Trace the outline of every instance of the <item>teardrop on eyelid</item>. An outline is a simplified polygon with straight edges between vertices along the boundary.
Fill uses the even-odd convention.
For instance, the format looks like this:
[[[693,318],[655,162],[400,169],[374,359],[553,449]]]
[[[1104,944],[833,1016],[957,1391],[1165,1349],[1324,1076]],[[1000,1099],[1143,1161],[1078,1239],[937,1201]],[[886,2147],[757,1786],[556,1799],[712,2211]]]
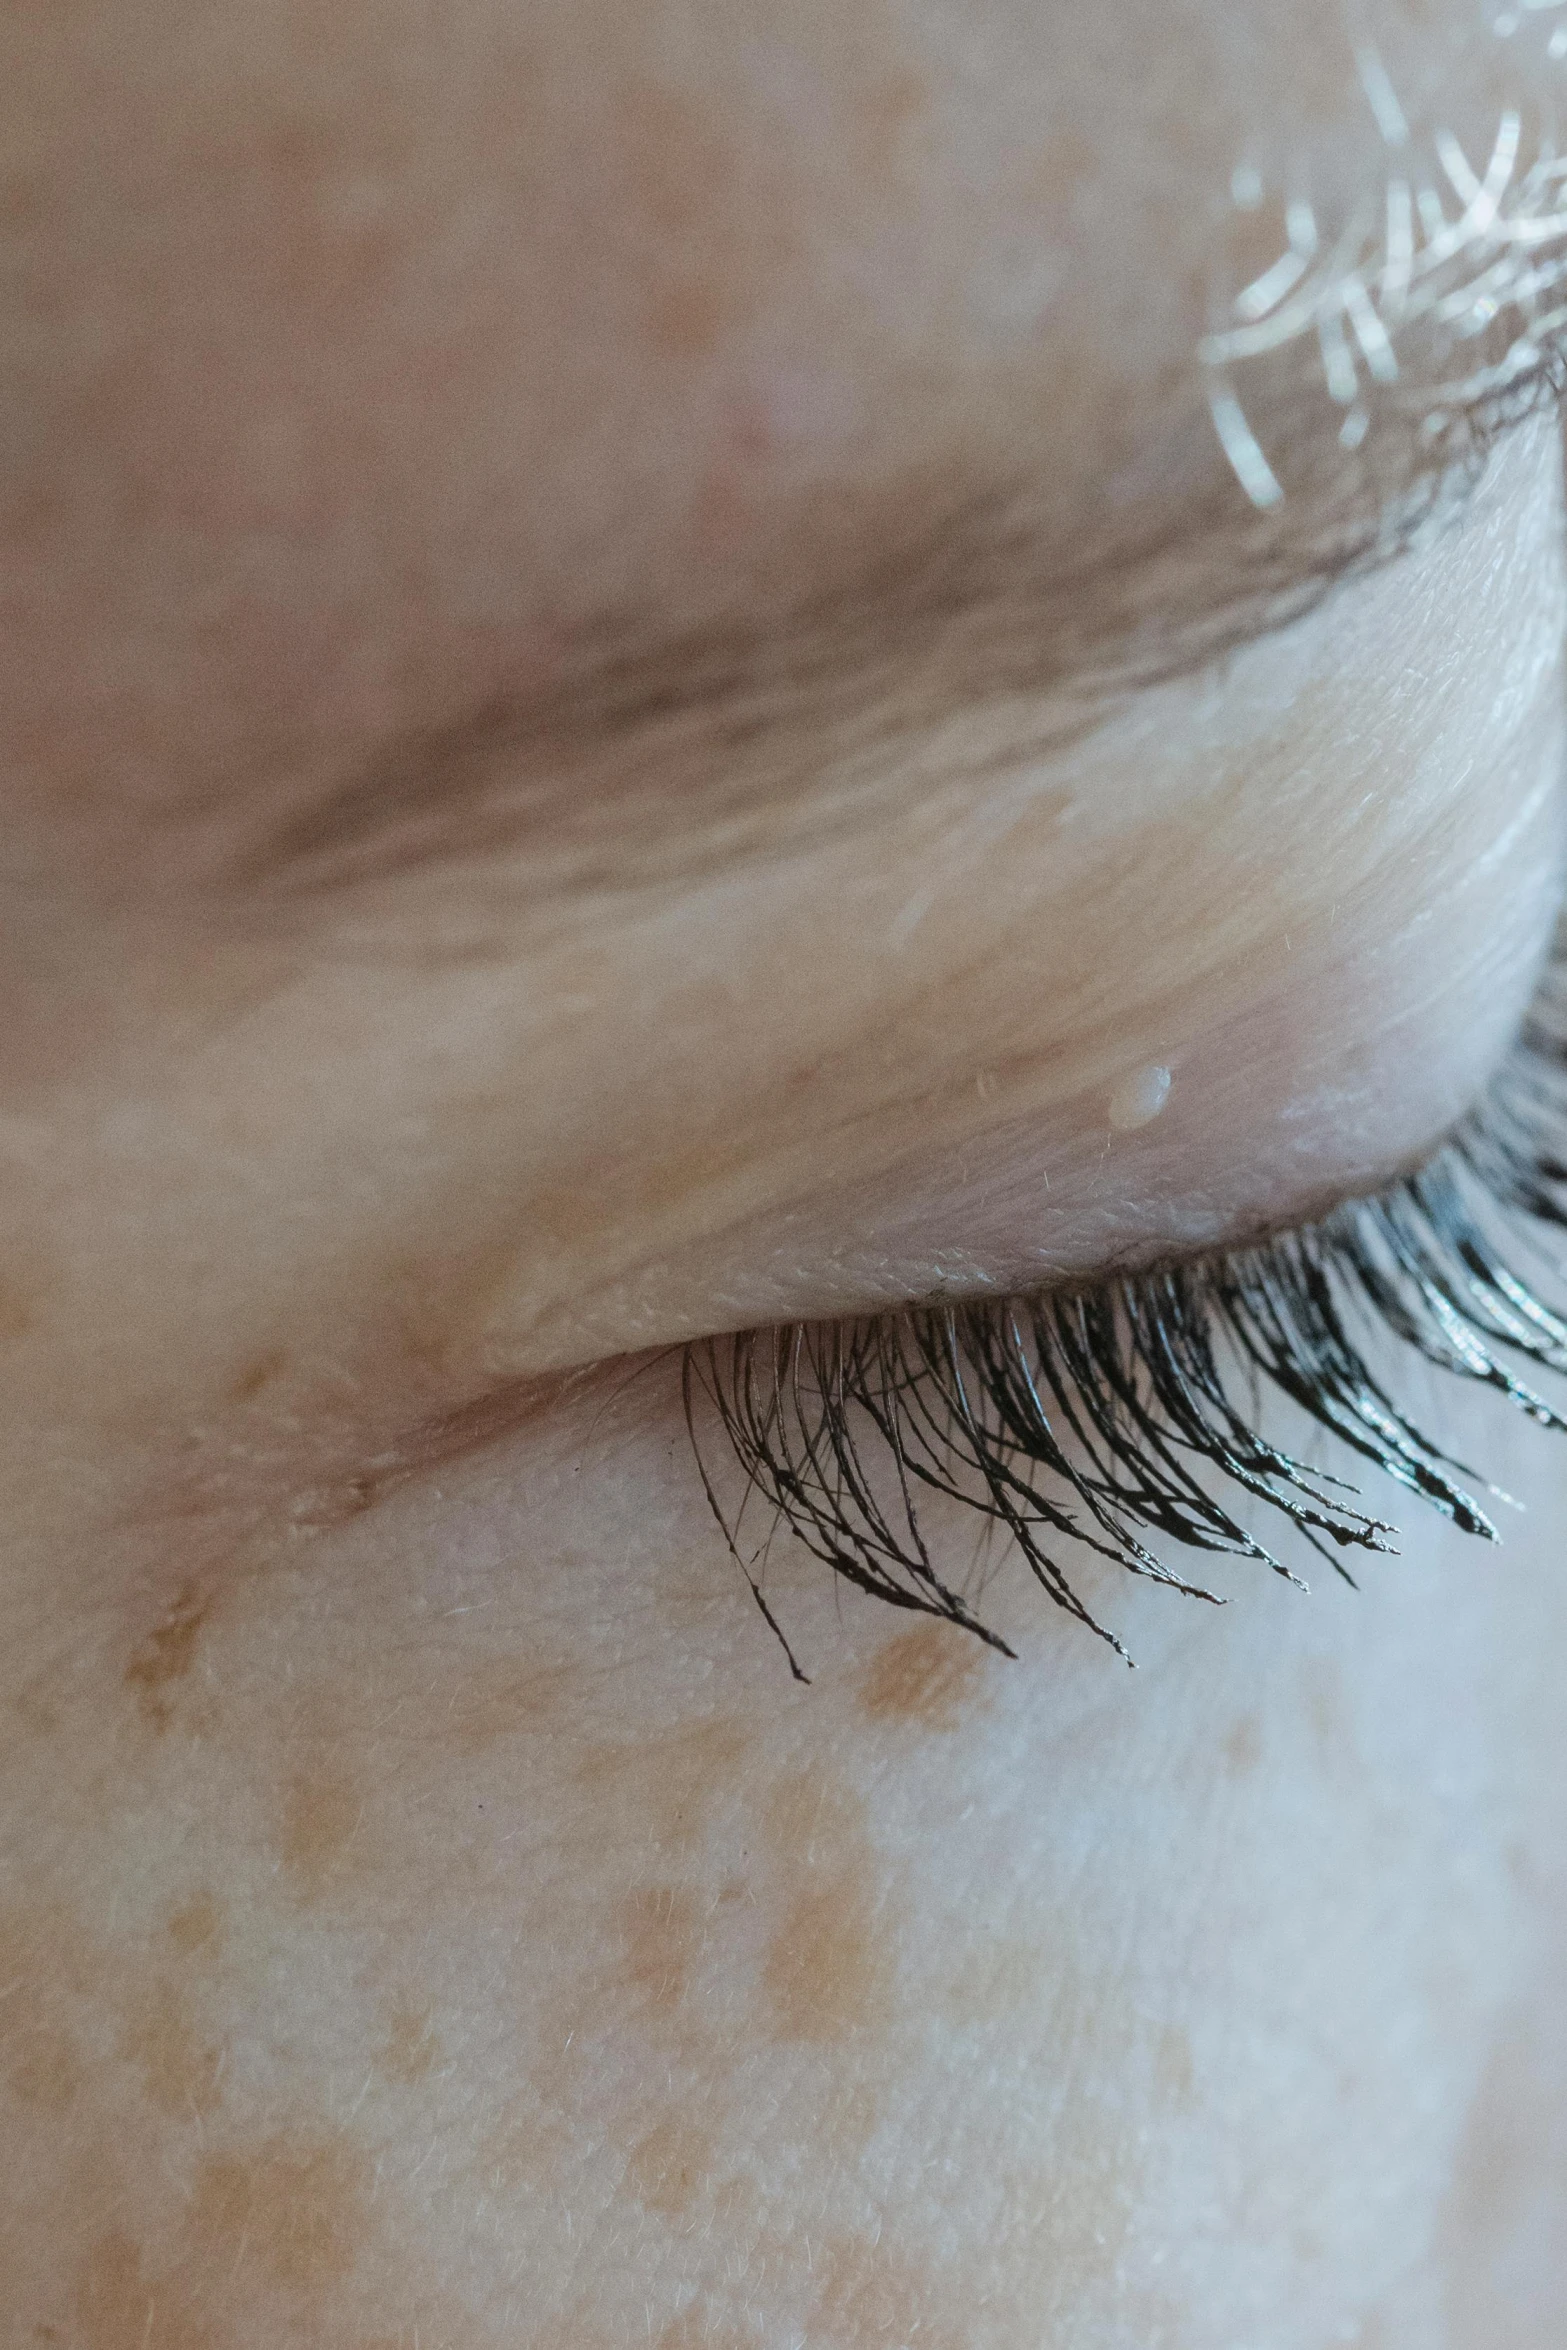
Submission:
[[[1129,1132],[1141,1127],[1158,1117],[1166,1106],[1172,1083],[1169,1067],[1155,1064],[1146,1066],[1128,1075],[1113,1089],[1108,1102],[1108,1118],[1111,1128],[1118,1132]]]

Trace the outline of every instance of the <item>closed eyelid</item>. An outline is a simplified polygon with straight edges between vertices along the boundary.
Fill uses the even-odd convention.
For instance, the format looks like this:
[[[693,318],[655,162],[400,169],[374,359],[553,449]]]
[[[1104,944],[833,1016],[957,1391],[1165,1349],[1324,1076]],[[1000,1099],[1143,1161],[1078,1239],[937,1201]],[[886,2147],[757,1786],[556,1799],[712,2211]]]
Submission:
[[[635,1082],[619,1096],[619,1146],[518,1198],[518,1231],[549,1234],[551,1295],[526,1240],[487,1290],[480,1326],[496,1362],[543,1369],[613,1351],[622,1331],[644,1343],[921,1297],[994,1293],[1273,1228],[1377,1184],[1420,1157],[1481,1091],[1522,1013],[1555,915],[1560,859],[1562,553],[1550,433],[1517,441],[1461,531],[1206,678],[1160,685],[1066,752],[954,782],[943,806],[907,805],[749,877],[673,895],[646,935],[671,968],[652,983],[631,923],[624,950],[648,1007],[622,1006],[641,1042]],[[600,925],[594,948],[609,991],[611,926]]]

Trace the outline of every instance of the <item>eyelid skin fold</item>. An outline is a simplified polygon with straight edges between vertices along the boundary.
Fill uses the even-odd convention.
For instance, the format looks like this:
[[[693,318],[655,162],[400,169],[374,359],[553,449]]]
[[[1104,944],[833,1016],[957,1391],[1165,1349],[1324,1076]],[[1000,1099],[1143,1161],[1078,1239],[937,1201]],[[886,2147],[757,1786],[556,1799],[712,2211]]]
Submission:
[[[487,1291],[482,1341],[499,1371],[547,1369],[723,1330],[850,1316],[920,1299],[1006,1295],[1237,1243],[1317,1216],[1418,1162],[1482,1092],[1524,1013],[1552,932],[1562,865],[1562,552],[1555,434],[1541,419],[1504,450],[1460,528],[1209,673],[1142,692],[1086,738],[1044,753],[943,742],[884,819],[695,894],[655,934],[679,971],[629,1004],[621,1087],[592,1156],[572,1163],[569,1201],[528,1181],[550,1135],[531,1129],[515,1159],[519,1229],[552,1234]],[[1158,1116],[1128,1122],[1118,1104],[1149,1068],[1171,1074]]]

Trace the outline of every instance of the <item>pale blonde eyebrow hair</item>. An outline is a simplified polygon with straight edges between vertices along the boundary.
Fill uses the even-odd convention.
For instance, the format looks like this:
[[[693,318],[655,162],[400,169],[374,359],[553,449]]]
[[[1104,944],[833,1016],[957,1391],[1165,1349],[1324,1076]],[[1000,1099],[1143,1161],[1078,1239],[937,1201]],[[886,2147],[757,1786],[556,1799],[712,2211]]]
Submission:
[[[1358,72],[1383,145],[1381,168],[1335,221],[1322,218],[1308,194],[1273,191],[1284,231],[1276,257],[1239,287],[1212,288],[1210,326],[1197,348],[1216,436],[1243,492],[1260,511],[1280,505],[1287,494],[1242,397],[1259,370],[1291,358],[1297,375],[1316,373],[1342,448],[1353,454],[1392,412],[1406,433],[1412,417],[1426,441],[1440,440],[1453,415],[1502,400],[1534,377],[1567,332],[1567,157],[1559,154],[1550,110],[1529,132],[1519,106],[1502,109],[1487,152],[1476,165],[1452,130],[1437,122],[1417,138],[1370,35],[1357,44]],[[1248,165],[1232,176],[1233,219],[1258,214],[1269,194],[1261,173]],[[1567,59],[1567,25],[1550,36],[1549,61]],[[1524,0],[1557,11],[1564,0]]]
[[[264,807],[222,855],[222,880],[251,894],[313,898],[422,872],[522,859],[509,884],[529,895],[564,886],[606,889],[715,865],[820,827],[875,790],[893,789],[911,748],[966,715],[1009,710],[1001,730],[976,728],[975,773],[1002,763],[1074,739],[1140,687],[1192,672],[1302,616],[1343,582],[1387,562],[1460,514],[1499,435],[1556,400],[1563,366],[1545,351],[1532,375],[1450,416],[1439,452],[1417,429],[1380,436],[1373,463],[1309,444],[1288,503],[1260,512],[1230,482],[1075,561],[1040,528],[1040,502],[1024,483],[959,496],[911,527],[908,500],[877,551],[848,584],[786,608],[663,635],[642,615],[609,616],[581,633],[566,681],[541,696],[499,694],[444,725],[401,731],[338,772],[304,783],[285,806]],[[1320,424],[1307,386],[1295,398],[1297,449]]]

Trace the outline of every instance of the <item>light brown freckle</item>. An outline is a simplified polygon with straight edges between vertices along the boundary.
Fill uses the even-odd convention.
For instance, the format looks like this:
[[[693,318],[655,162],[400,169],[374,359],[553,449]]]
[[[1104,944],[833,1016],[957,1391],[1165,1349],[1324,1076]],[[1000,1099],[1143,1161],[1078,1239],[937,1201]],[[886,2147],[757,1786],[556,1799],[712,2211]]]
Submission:
[[[167,1931],[177,1951],[187,1958],[205,1949],[215,1957],[222,1948],[224,1937],[221,1913],[218,1904],[210,1892],[203,1890],[170,1915]]]
[[[769,1946],[764,1969],[764,1984],[772,2004],[778,2037],[821,2043],[840,2039],[873,2021],[887,1992],[889,1969],[877,1946],[874,1909],[868,1888],[851,1873],[825,1876],[796,1895]]]
[[[709,278],[689,277],[676,280],[654,290],[648,301],[646,318],[649,341],[658,352],[676,359],[708,356],[719,344],[729,307],[722,289]]]
[[[386,2078],[401,2085],[412,2087],[428,2073],[438,2051],[438,2041],[432,2027],[433,2009],[429,2004],[403,2000],[394,2005],[389,2021],[387,2035],[379,2057],[379,2069]]]
[[[211,2154],[197,2172],[190,2213],[191,2232],[205,2253],[237,2273],[248,2260],[285,2286],[318,2286],[346,2276],[358,2260],[370,2233],[368,2200],[371,2170],[368,2158],[341,2135],[310,2142],[277,2135],[247,2155]]]
[[[122,2031],[121,2054],[140,2068],[149,2100],[160,2110],[177,2118],[197,2118],[215,2111],[221,2100],[222,2048],[204,2043],[195,2029],[184,1993],[172,1983],[154,1984]]]
[[[274,1349],[262,1355],[237,1375],[227,1390],[228,1401],[241,1403],[250,1401],[279,1379],[288,1367],[288,1356],[284,1350]]]
[[[632,1893],[619,1906],[619,1920],[625,1948],[616,1979],[621,1986],[634,1992],[643,2013],[656,2016],[673,2013],[685,1996],[689,1975],[700,1947],[700,1928],[696,1900],[690,1892],[670,1886],[649,1886]]]
[[[357,1785],[345,1775],[329,1773],[301,1773],[291,1780],[285,1794],[281,1852],[283,1866],[298,1900],[308,1903],[319,1899],[342,1870],[345,1858],[363,1816],[363,1802]]]
[[[907,1722],[936,1732],[956,1729],[967,1701],[983,1675],[984,1657],[978,1641],[944,1626],[931,1623],[891,1639],[866,1670],[859,1689],[863,1709],[871,1720]]]
[[[171,1688],[190,1673],[197,1641],[210,1612],[210,1603],[191,1582],[183,1586],[163,1618],[139,1642],[124,1670],[124,1681],[136,1694],[144,1716],[159,1732],[166,1728],[172,1716]]]
[[[1233,1777],[1246,1777],[1255,1772],[1261,1760],[1263,1744],[1260,1722],[1253,1713],[1242,1717],[1233,1725],[1224,1742],[1223,1752],[1226,1771]]]
[[[714,2142],[712,2133],[673,2115],[657,2125],[632,2149],[627,2169],[644,2208],[673,2218],[684,2214],[711,2176]]]
[[[71,2337],[77,2350],[216,2350],[213,2329],[190,2310],[188,2295],[176,2280],[145,2277],[138,2245],[118,2231],[100,2238],[87,2251],[76,2291],[77,2332]]]
[[[770,1940],[762,1980],[772,2006],[777,2037],[822,2043],[841,2039],[874,2020],[888,1997],[892,1970],[879,1920],[875,1854],[864,1826],[864,1803],[825,1772],[812,1770],[785,1778],[773,1789],[767,1808],[768,1835],[791,1888],[782,1922]]]
[[[872,172],[882,175],[903,160],[910,133],[930,114],[931,90],[926,76],[910,68],[899,68],[873,85],[856,109],[863,160]]]

